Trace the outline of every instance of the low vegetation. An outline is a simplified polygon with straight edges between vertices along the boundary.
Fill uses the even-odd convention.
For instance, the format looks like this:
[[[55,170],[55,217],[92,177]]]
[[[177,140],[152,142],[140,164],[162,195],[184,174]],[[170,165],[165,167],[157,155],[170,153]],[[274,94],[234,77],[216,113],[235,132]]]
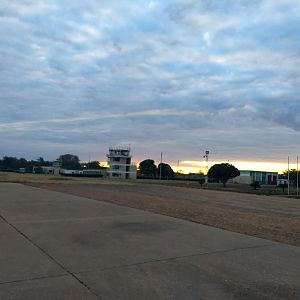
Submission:
[[[34,183],[51,183],[55,184],[60,182],[68,184],[103,184],[101,183],[108,184],[118,184],[116,185],[122,184],[131,185],[130,181],[126,180],[118,180],[98,178],[72,177],[66,177],[58,175],[59,176],[44,174],[39,174],[25,173],[25,174],[10,172],[0,172],[0,182],[9,182],[29,184]]]
[[[201,188],[211,190],[215,190],[262,195],[281,195],[287,196],[287,189],[283,189],[272,185],[261,185],[259,189],[255,189],[251,186],[246,184],[237,184],[227,183],[225,189],[222,183],[210,183],[201,187],[198,181],[186,181],[182,180],[178,181],[172,180],[154,180],[148,179],[128,180],[101,178],[68,177],[43,174],[23,174],[11,172],[0,172],[0,182],[12,182],[29,184],[32,183],[53,183],[80,184],[102,184],[125,185],[140,184],[144,183],[147,184],[162,185],[178,187],[193,188],[197,189]],[[290,190],[290,196],[296,196],[296,188],[291,185]]]

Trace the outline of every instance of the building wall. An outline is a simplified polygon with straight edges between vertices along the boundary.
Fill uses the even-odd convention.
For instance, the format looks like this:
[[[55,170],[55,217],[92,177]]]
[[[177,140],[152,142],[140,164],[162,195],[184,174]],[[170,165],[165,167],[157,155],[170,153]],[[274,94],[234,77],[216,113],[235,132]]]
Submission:
[[[53,174],[55,175],[59,175],[60,173],[60,167],[54,167]]]
[[[241,170],[240,172],[240,176],[237,177],[233,179],[233,182],[238,183],[243,183],[250,184],[254,182],[254,181],[258,181],[261,184],[266,184],[275,185],[277,184],[278,174],[277,172],[253,171],[255,170]]]
[[[55,168],[51,166],[43,166],[39,167],[33,167],[33,173],[37,173],[50,174],[55,174]]]
[[[246,184],[251,184],[252,182],[252,178],[249,174],[248,176],[246,175],[247,176],[243,175],[243,176],[241,175],[239,176],[238,176],[234,178],[233,179],[233,183]]]
[[[81,170],[73,170],[61,169],[60,172],[62,175],[82,175],[83,173],[83,171]]]
[[[83,175],[88,176],[95,176],[106,177],[107,175],[107,169],[105,168],[101,169],[84,169],[82,170],[83,174]]]
[[[60,172],[61,175],[78,176],[85,177],[83,176],[90,177],[105,177],[107,176],[107,172],[106,168],[102,168],[104,169],[89,169],[77,170],[73,170],[61,169]]]

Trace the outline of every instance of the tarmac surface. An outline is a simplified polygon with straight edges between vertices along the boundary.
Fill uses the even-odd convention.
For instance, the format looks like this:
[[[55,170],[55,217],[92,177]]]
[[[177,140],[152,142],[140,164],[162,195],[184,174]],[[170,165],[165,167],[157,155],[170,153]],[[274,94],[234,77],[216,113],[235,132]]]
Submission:
[[[0,183],[0,299],[73,299],[238,299],[300,299],[300,248],[227,231],[186,221],[113,204],[12,183]]]

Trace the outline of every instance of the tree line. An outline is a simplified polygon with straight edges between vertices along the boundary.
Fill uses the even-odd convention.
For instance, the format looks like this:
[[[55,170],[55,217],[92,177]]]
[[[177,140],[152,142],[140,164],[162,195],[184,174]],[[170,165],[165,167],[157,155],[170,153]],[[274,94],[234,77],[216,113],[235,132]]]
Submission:
[[[172,178],[176,175],[170,165],[165,163],[160,163],[157,167],[153,159],[147,159],[140,162],[139,167],[139,177],[144,178],[152,178],[150,179],[160,178],[160,174],[163,179],[167,178]]]
[[[24,158],[19,158],[8,156],[4,156],[0,161],[0,171],[19,171],[20,168],[25,168],[25,172],[32,172],[34,167],[51,166],[53,162],[46,160],[42,157],[40,157],[35,160],[27,160]],[[139,166],[138,177],[143,178],[156,179],[162,177],[163,179],[170,178],[170,179],[175,177],[175,173],[169,164],[163,163],[156,165],[153,159],[147,159],[140,162]],[[240,175],[239,170],[232,165],[227,163],[213,165],[209,170],[207,175],[210,179],[218,182],[222,182],[224,186],[230,178],[233,178]],[[62,168],[67,169],[80,170],[84,168],[93,169],[101,169],[99,161],[94,161],[84,164],[80,163],[79,157],[77,155],[69,154],[63,154],[58,157],[57,161],[59,161]],[[290,184],[296,184],[297,178],[297,170],[293,169],[289,171]],[[288,178],[288,172],[287,170],[278,178]]]
[[[162,163],[156,166],[154,160],[150,159],[146,159],[139,164],[139,172],[141,178],[151,178],[155,179],[160,177],[160,172],[163,179],[168,178],[174,178],[175,174],[173,170],[169,164]],[[220,164],[216,164],[212,166],[209,170],[207,175],[210,180],[223,183],[224,187],[225,187],[228,180],[235,177],[241,175],[238,169],[232,165],[228,163],[222,163]],[[199,180],[200,184],[204,184],[204,177]]]
[[[0,160],[0,171],[19,171],[20,168],[24,168],[26,172],[32,172],[34,168],[45,166],[52,166],[53,162],[46,160],[42,157],[40,157],[35,160],[27,160],[24,158],[20,158],[5,156]],[[142,178],[157,179],[161,177],[163,179],[171,179],[175,177],[175,173],[170,165],[166,163],[155,164],[154,160],[150,159],[147,159],[140,162],[139,166],[138,177]],[[59,161],[60,165],[63,169],[80,170],[84,168],[93,169],[101,169],[99,161],[92,161],[88,163],[84,164],[80,163],[79,157],[77,155],[69,154],[63,154],[58,157],[57,161]],[[225,185],[228,179],[239,175],[239,171],[231,165],[227,164],[223,164],[219,165],[215,165],[210,168],[208,175],[209,177],[222,182]]]
[[[51,161],[47,161],[42,157],[40,157],[35,160],[27,160],[24,158],[19,158],[8,156],[4,156],[0,161],[0,170],[5,171],[17,171],[21,168],[25,168],[27,172],[32,172],[33,168],[34,167],[49,166],[53,165]]]
[[[53,162],[46,160],[42,157],[40,157],[35,160],[27,160],[24,158],[18,158],[10,156],[4,156],[0,161],[0,171],[18,171],[22,168],[24,168],[26,172],[32,172],[34,168],[45,166],[52,166]],[[81,164],[78,156],[71,154],[62,154],[56,160],[60,162],[60,166],[65,169],[80,170],[85,167],[91,169],[101,169],[99,161],[92,161],[86,164]]]

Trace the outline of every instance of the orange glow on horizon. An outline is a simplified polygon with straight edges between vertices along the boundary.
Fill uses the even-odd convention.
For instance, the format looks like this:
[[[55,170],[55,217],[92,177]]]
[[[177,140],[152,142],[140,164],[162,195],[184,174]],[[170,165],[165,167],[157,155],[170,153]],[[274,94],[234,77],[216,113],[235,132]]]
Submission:
[[[276,162],[272,162],[246,161],[208,161],[208,170],[212,165],[220,163],[229,163],[233,165],[240,170],[246,170],[265,171],[283,173],[288,168],[287,163]],[[206,173],[206,163],[202,161],[180,161],[177,171],[177,165],[171,165],[172,169],[176,172],[181,172],[186,174],[191,173],[197,173],[201,172]],[[290,164],[290,169],[296,168],[296,164]]]
[[[265,171],[283,173],[288,167],[286,162],[277,162],[255,161],[231,161],[222,160],[218,161],[208,161],[208,170],[213,164],[224,163],[228,163],[232,164],[240,170],[246,170]],[[177,169],[177,164],[171,163],[170,164],[174,172],[178,172],[186,174],[191,173],[197,173],[201,172],[206,174],[206,161],[199,161],[187,160],[185,161],[180,161]],[[103,167],[108,167],[107,161],[99,161],[99,165]],[[290,169],[296,169],[296,164],[290,163]]]
[[[98,163],[100,167],[108,167],[108,165],[106,161],[102,162],[104,161],[99,161]]]

